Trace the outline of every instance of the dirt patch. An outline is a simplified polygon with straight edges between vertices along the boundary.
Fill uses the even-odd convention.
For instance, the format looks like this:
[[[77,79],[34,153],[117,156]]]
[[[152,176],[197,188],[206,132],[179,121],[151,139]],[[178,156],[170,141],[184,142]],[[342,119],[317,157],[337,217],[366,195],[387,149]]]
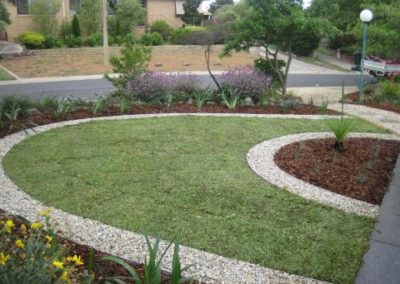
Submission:
[[[113,71],[111,66],[106,67],[103,63],[103,59],[102,55],[94,55],[80,54],[69,55],[68,54],[58,57],[51,57],[43,55],[18,57],[10,59],[5,59],[1,61],[1,65],[8,69],[22,78],[48,77],[55,76],[91,75],[109,73]],[[199,51],[195,51],[191,54],[154,54],[148,66],[148,70],[153,71],[161,71],[165,72],[180,71],[207,71],[204,56],[204,52]],[[252,64],[254,59],[248,53],[242,52],[234,54],[230,57],[220,59],[217,51],[211,54],[211,69],[217,71],[225,70],[238,65],[245,65]]]
[[[300,179],[333,192],[373,204],[381,204],[384,195],[389,185],[393,170],[398,157],[400,153],[400,142],[396,141],[365,138],[353,138],[345,140],[345,149],[341,154],[333,149],[334,139],[321,139],[309,140],[290,144],[282,148],[275,156],[275,161],[280,168]]]
[[[288,114],[311,115],[320,114],[318,107],[304,104],[299,104],[296,108],[285,111],[282,107],[273,105],[268,105],[260,107],[238,107],[234,109],[229,109],[220,104],[206,105],[200,109],[191,104],[182,103],[168,107],[157,105],[132,106],[126,114],[144,114],[167,113],[238,113],[261,114]],[[40,112],[36,112],[30,115],[26,115],[19,118],[18,121],[11,124],[10,121],[3,121],[3,126],[0,130],[0,138],[4,137],[9,134],[19,131],[23,129],[55,122],[101,116],[106,116],[121,115],[119,108],[115,106],[111,106],[103,113],[95,115],[90,111],[88,107],[84,107],[67,113],[62,118],[58,120],[54,117],[54,113],[50,111]],[[338,113],[332,110],[328,110],[323,114],[332,115],[337,115]]]
[[[371,107],[389,111],[395,112],[400,114],[400,104],[396,104],[385,102],[387,103],[381,103],[373,102],[369,101],[361,104]],[[345,99],[350,102],[359,104],[359,93],[358,91],[356,92],[350,93],[346,95]]]

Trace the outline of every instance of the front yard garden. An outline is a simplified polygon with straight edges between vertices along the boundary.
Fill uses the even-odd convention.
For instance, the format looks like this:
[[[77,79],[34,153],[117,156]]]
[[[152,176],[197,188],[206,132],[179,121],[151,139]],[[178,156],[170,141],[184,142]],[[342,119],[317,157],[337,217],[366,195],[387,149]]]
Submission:
[[[26,140],[11,150],[4,162],[7,173],[22,189],[45,203],[75,214],[98,220],[118,227],[171,239],[178,230],[183,244],[222,255],[252,262],[293,273],[339,283],[351,283],[360,264],[374,221],[368,218],[353,215],[300,198],[266,183],[255,175],[247,166],[245,156],[250,147],[264,140],[292,133],[327,130],[324,121],[248,118],[220,118],[176,117],[120,121],[94,122],[53,130]],[[355,131],[380,132],[383,131],[362,121],[357,121]]]

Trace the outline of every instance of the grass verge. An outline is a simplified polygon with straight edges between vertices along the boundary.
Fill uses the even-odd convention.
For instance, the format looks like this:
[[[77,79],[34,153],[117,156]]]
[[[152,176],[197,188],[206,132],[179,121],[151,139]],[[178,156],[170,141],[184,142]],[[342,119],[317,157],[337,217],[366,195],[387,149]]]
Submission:
[[[4,70],[5,69],[0,68],[0,81],[11,80],[15,80],[15,78],[9,74],[9,73]]]
[[[268,139],[294,133],[327,130],[324,121],[279,119],[198,117],[174,117],[119,121],[94,122],[52,130],[26,140],[12,149],[5,158],[4,165],[8,175],[26,192],[48,204],[76,214],[119,227],[168,239],[180,231],[182,244],[228,257],[234,258],[297,274],[338,283],[352,283],[368,244],[368,237],[374,224],[374,220],[353,215],[306,200],[270,185],[253,173],[246,163],[246,153],[254,145]],[[358,119],[355,124],[355,131],[381,132],[383,131]]]

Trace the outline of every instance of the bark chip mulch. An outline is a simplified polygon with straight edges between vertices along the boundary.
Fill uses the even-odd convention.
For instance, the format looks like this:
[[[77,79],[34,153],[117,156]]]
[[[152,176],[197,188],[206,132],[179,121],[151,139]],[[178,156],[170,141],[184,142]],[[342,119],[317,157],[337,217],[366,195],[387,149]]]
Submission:
[[[395,164],[400,153],[400,142],[392,140],[383,140],[368,138],[349,138],[344,143],[345,149],[340,153],[333,149],[334,139],[319,139],[309,140],[293,143],[285,146],[278,151],[275,156],[275,162],[282,169],[294,176],[300,179],[333,192],[366,202],[377,205],[381,204],[384,195],[389,185]]]
[[[384,110],[395,112],[400,114],[400,104],[395,104],[388,102],[382,102],[380,103],[372,101],[368,101],[364,103],[361,103],[366,106]],[[351,102],[351,103],[360,104],[359,99],[359,92],[355,92],[347,94],[345,98]]]

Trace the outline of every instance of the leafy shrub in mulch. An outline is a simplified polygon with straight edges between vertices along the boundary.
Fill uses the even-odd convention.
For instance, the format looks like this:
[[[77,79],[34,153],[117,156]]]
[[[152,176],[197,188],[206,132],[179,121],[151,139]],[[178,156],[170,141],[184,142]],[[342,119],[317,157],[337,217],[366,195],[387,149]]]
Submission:
[[[27,31],[19,35],[18,40],[21,44],[25,45],[26,47],[30,49],[42,48],[45,41],[45,37],[41,34],[37,32],[29,31]]]

